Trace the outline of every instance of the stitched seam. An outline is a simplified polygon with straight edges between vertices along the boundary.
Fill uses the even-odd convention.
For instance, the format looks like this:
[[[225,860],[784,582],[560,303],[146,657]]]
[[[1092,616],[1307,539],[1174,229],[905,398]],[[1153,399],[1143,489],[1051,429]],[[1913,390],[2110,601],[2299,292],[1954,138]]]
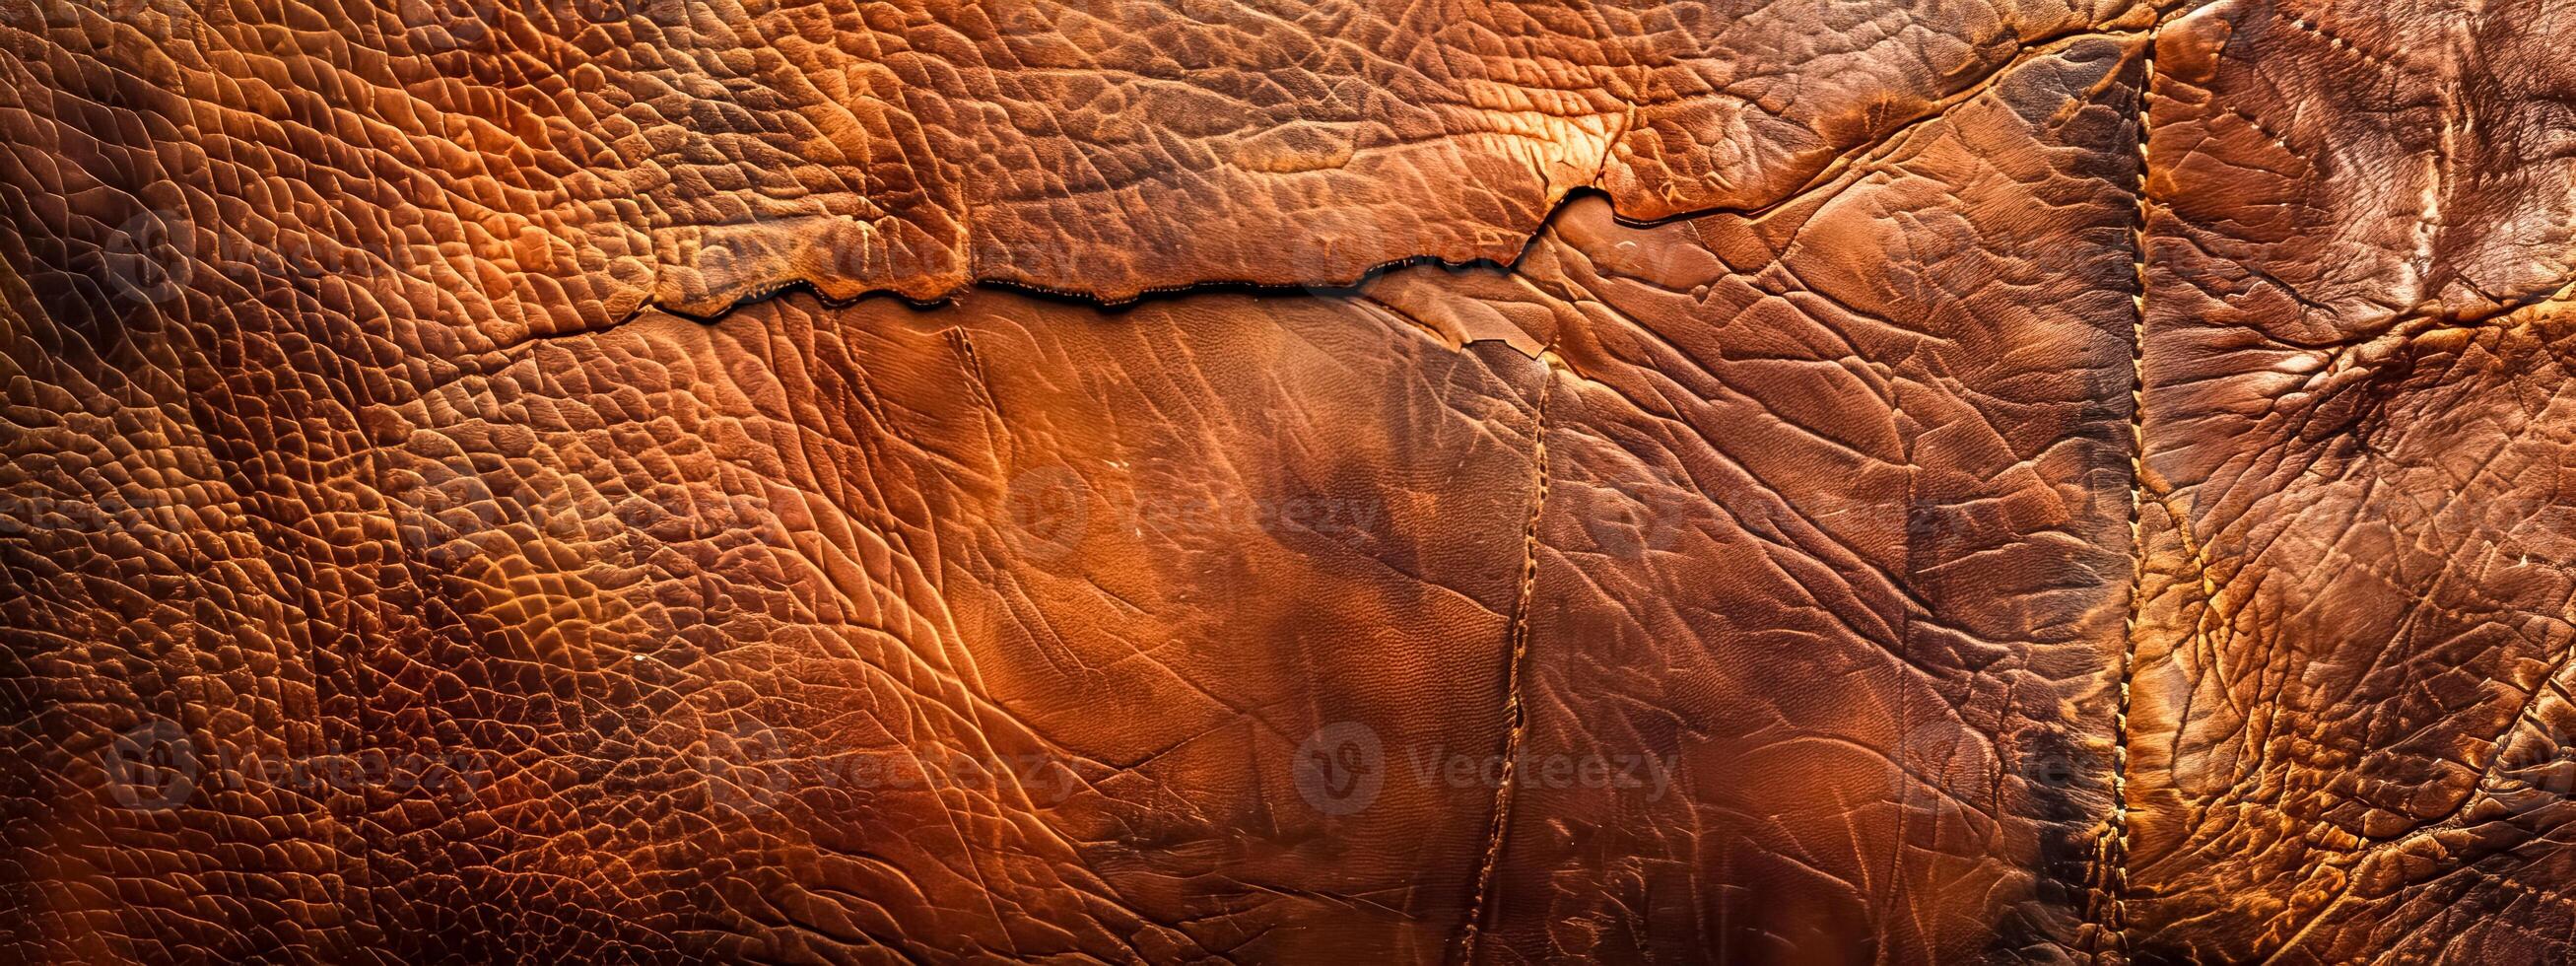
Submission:
[[[1507,638],[1509,643],[1505,711],[1507,731],[1486,848],[1461,935],[1461,962],[1473,962],[1492,882],[1507,837],[1517,758],[1525,735],[1526,713],[1522,695],[1523,675],[1529,635],[1529,613],[1534,594],[1538,552],[1538,531],[1549,490],[1546,438],[1549,402],[1555,377],[1555,359],[1551,350],[1542,352],[1543,378],[1535,408],[1534,452],[1535,485],[1524,529],[1524,553],[1518,596]]]
[[[2130,838],[2128,788],[2129,768],[2129,727],[2140,614],[2144,601],[2146,559],[2142,523],[2145,498],[2144,357],[2147,322],[2148,263],[2150,102],[2155,76],[2154,54],[2159,25],[2149,30],[2145,43],[2136,109],[2138,170],[2132,192],[2136,208],[2132,239],[2134,284],[2131,351],[2131,411],[2129,420],[2132,476],[2128,517],[2133,565],[2130,598],[2124,620],[2114,716],[2110,812],[2101,848],[2105,881],[2098,885],[2105,898],[2099,924],[2123,962],[2128,958],[2126,892]]]

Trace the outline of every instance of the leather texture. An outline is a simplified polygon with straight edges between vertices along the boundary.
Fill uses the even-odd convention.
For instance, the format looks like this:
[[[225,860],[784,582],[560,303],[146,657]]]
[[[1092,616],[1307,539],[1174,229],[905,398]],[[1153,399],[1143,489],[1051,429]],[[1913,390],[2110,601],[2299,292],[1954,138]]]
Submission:
[[[24,961],[1482,962],[2576,962],[2576,701],[2576,401],[2566,405],[2576,205],[2576,6],[2557,0],[2117,3],[844,0],[0,0],[0,655],[0,949]]]

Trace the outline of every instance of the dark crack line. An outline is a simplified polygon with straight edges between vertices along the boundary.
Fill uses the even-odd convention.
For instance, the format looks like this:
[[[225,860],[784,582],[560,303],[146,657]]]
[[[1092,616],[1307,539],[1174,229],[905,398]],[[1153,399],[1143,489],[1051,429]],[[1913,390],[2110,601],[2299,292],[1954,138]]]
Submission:
[[[875,286],[845,298],[826,297],[811,279],[790,279],[753,289],[713,312],[694,312],[666,305],[650,294],[610,324],[612,328],[654,311],[711,325],[737,310],[802,290],[830,308],[840,308],[868,298],[893,297],[920,309],[947,305],[963,294],[980,289],[1013,291],[1045,299],[1115,311],[1155,300],[1209,293],[1354,295],[1379,276],[1407,268],[1433,264],[1453,271],[1486,268],[1512,274],[1545,237],[1558,216],[1587,195],[1607,199],[1617,223],[1635,229],[1728,215],[1754,221],[1792,206],[1839,182],[1855,166],[1878,160],[1919,129],[1949,116],[1950,110],[1984,96],[2005,77],[2036,61],[2086,39],[2152,38],[2162,24],[2212,4],[2213,0],[2197,0],[2162,12],[2154,24],[2144,29],[2092,26],[2022,41],[2016,54],[1961,89],[1928,102],[1923,112],[1842,151],[1800,186],[1777,198],[1755,205],[1712,205],[1650,217],[1633,216],[1620,210],[1620,199],[1594,182],[1560,194],[1522,239],[1520,249],[1508,260],[1479,257],[1459,261],[1426,254],[1399,258],[1368,267],[1346,282],[1266,282],[1238,279],[1206,279],[1180,284],[1144,287],[1113,297],[1008,278],[971,277],[940,296],[924,299]]]

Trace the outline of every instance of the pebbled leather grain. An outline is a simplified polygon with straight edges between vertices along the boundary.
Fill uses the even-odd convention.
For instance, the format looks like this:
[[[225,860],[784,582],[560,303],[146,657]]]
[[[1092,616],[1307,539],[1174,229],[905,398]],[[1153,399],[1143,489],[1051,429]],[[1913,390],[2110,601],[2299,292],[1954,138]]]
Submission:
[[[2576,545],[2563,301],[2576,248],[2567,3],[1851,4],[373,2],[0,1],[0,388],[0,831],[0,947],[27,961],[2566,962],[2571,938],[2569,600]]]

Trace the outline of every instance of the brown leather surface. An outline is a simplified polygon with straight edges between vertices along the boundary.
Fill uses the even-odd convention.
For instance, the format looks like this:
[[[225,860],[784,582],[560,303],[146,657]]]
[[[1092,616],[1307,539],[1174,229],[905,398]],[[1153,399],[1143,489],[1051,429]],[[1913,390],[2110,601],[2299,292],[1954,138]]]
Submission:
[[[2576,255],[2576,6],[2545,0],[2461,4],[1263,3],[239,2],[0,0],[0,451],[0,949],[48,961],[2576,962],[2576,702],[2568,689],[2576,520],[2566,289]]]

